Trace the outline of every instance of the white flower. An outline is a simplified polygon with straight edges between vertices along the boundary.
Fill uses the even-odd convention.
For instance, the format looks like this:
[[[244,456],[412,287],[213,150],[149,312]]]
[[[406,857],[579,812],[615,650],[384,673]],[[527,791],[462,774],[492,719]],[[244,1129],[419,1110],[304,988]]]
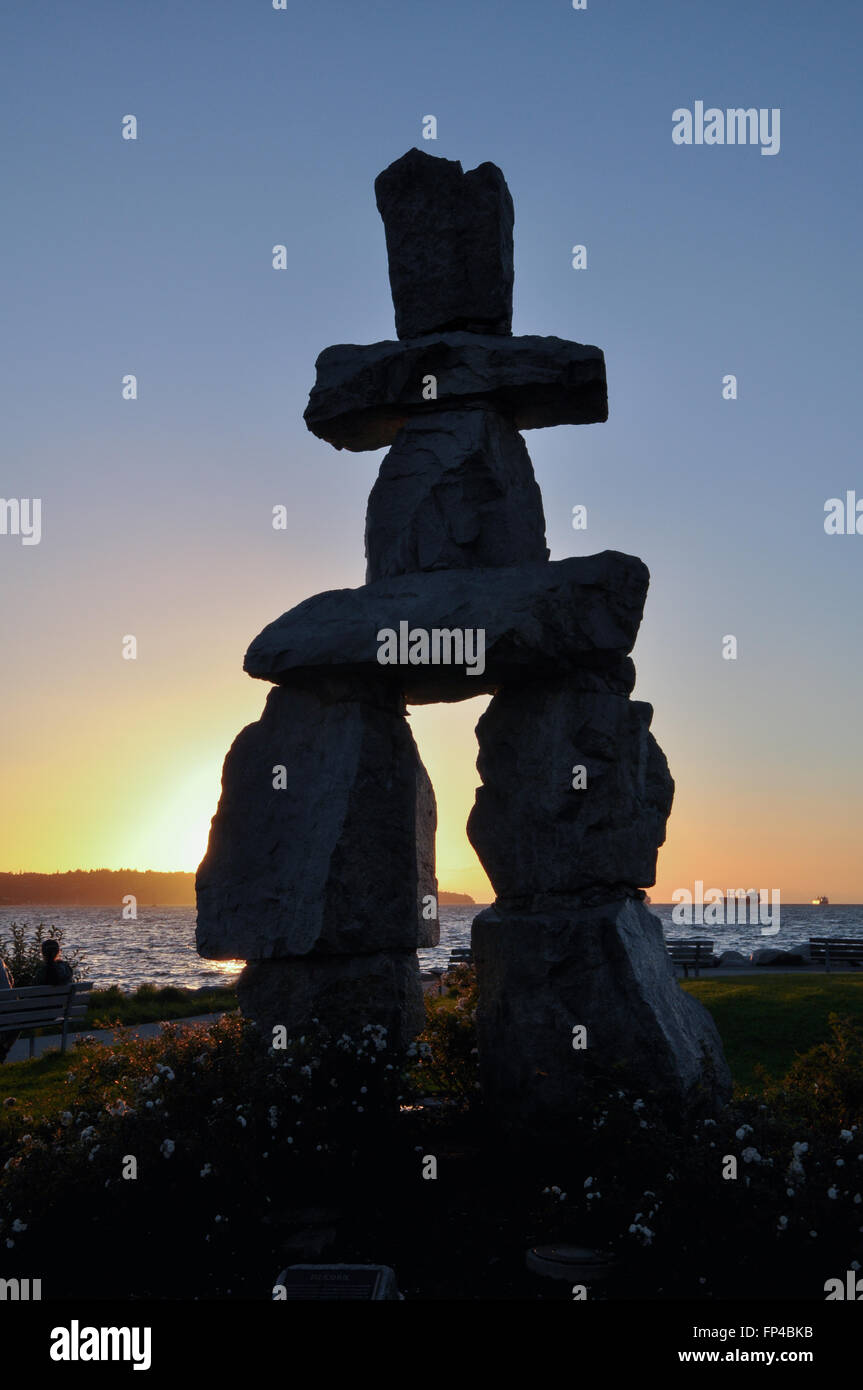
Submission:
[[[640,1110],[645,1108],[645,1103],[643,1099],[637,1099],[633,1104],[632,1110],[636,1112]]]
[[[781,1230],[786,1230],[788,1223],[788,1217],[783,1215],[778,1218],[778,1225]]]
[[[861,1204],[861,1201],[863,1201],[863,1198],[860,1193],[855,1195],[853,1200],[855,1204]]]
[[[750,1134],[754,1132],[752,1127],[747,1124],[743,1124],[736,1132],[736,1138],[741,1141],[747,1137]]]
[[[799,1158],[801,1154],[808,1152],[809,1146],[808,1142],[794,1142],[792,1145],[792,1151],[795,1158]]]
[[[651,1229],[643,1225],[632,1223],[629,1228],[629,1233],[636,1235],[639,1240],[645,1245],[649,1245],[653,1242],[654,1233]]]
[[[840,1131],[840,1139],[845,1142],[851,1142],[853,1138],[853,1131],[844,1129]]]
[[[593,1177],[591,1176],[585,1180],[583,1185],[585,1189],[590,1188],[593,1183]]]
[[[742,1155],[743,1161],[748,1163],[750,1162],[761,1163],[761,1157],[756,1148],[749,1146],[742,1151]]]
[[[162,1143],[160,1147],[160,1153],[166,1158],[172,1156],[175,1150],[175,1142],[166,1138]]]
[[[72,1112],[66,1111],[60,1113],[60,1121],[62,1125],[67,1126],[71,1125],[73,1122],[73,1117]]]
[[[845,1166],[845,1161],[841,1158],[836,1160],[835,1166]]]
[[[828,1190],[827,1194],[830,1199],[834,1200],[838,1198],[839,1194],[838,1190],[835,1186],[831,1186]]]
[[[96,1154],[98,1153],[101,1146],[97,1144],[90,1151],[88,1155],[88,1161],[92,1162]]]
[[[27,1223],[22,1222],[20,1219],[16,1218],[12,1223],[11,1228],[13,1232],[20,1233],[27,1229]]]
[[[92,1142],[96,1135],[96,1130],[94,1126],[88,1126],[82,1130],[80,1136],[81,1140],[88,1142]]]
[[[200,1171],[200,1177],[203,1178],[211,1174],[212,1170],[212,1165],[209,1163],[205,1163],[204,1167]]]

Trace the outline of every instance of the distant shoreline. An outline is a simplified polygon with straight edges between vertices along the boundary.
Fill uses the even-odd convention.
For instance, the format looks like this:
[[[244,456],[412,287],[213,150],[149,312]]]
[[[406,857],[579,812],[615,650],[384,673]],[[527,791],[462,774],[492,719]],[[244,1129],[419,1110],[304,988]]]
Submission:
[[[129,896],[135,897],[137,908],[170,907],[196,907],[195,873],[183,871],[175,872],[97,869],[68,871],[54,874],[0,872],[0,909],[40,907],[96,907],[121,909]],[[439,889],[438,902],[444,906],[477,906],[475,901],[469,894]]]

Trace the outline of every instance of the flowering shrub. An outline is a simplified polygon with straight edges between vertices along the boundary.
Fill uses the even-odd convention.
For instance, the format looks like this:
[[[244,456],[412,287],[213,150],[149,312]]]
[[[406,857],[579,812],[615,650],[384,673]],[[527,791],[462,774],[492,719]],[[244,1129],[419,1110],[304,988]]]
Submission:
[[[863,1030],[849,1019],[830,1013],[829,1018],[831,1038],[797,1057],[784,1078],[776,1083],[766,1077],[765,1098],[774,1108],[795,1114],[815,1126],[832,1130],[855,1127],[863,1130]]]
[[[333,1259],[394,1264],[405,1292],[427,1297],[569,1297],[568,1286],[537,1283],[524,1269],[523,1249],[540,1241],[572,1243],[612,1256],[608,1280],[591,1287],[590,1298],[822,1298],[824,1282],[863,1261],[863,1130],[857,1106],[859,1032],[837,1020],[831,1040],[797,1060],[767,1102],[746,1096],[716,1116],[664,1111],[655,1096],[601,1079],[574,1122],[556,1136],[501,1139],[476,1105],[475,996],[471,971],[461,968],[448,979],[448,997],[429,1006],[429,1023],[406,1075],[382,1028],[367,1025],[359,1037],[331,1037],[317,1029],[279,1049],[236,1013],[205,1029],[165,1028],[159,1039],[137,1040],[122,1032],[112,1048],[83,1043],[68,1054],[66,1080],[55,1109],[40,1119],[10,1096],[0,1109],[0,1252],[20,1277],[43,1277],[45,1296],[228,1297],[265,1297],[299,1230],[317,1220],[338,1230]],[[74,1263],[58,1258],[58,1224],[77,1252]],[[422,1104],[432,1091],[462,1103],[445,1108]],[[438,1181],[423,1180],[428,1155],[437,1159]]]
[[[441,1093],[462,1104],[472,1104],[477,1100],[479,1088],[475,1017],[478,999],[475,971],[470,967],[462,965],[453,968],[444,978],[446,993],[443,998],[426,997],[426,1028],[410,1054],[417,1059],[409,1074],[408,1083],[418,1094]]]

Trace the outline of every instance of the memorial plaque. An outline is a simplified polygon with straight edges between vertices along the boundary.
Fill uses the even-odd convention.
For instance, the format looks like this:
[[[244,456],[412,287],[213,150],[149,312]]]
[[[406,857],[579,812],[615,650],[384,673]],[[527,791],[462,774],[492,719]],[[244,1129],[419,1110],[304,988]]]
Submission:
[[[338,1264],[297,1264],[284,1270],[277,1281],[275,1301],[302,1300],[396,1300],[400,1298],[396,1284],[394,1271],[387,1266]]]

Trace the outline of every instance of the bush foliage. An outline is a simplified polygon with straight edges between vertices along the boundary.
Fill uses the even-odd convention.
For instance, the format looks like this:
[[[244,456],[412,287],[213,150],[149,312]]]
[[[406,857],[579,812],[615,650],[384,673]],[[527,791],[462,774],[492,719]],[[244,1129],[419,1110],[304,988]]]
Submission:
[[[359,1038],[332,1038],[319,1028],[279,1049],[236,1013],[206,1028],[166,1028],[157,1040],[120,1039],[111,1049],[84,1042],[70,1053],[56,1105],[36,1116],[10,1095],[0,1108],[0,1236],[5,1273],[44,1278],[44,1296],[206,1297],[269,1297],[273,1282],[308,1226],[330,1230],[330,1259],[393,1264],[407,1296],[571,1298],[570,1288],[526,1273],[523,1250],[532,1243],[562,1241],[606,1253],[612,1260],[609,1278],[591,1289],[590,1298],[823,1298],[823,1284],[863,1260],[863,1033],[847,1020],[832,1019],[830,1039],[800,1056],[763,1097],[743,1097],[714,1118],[662,1113],[651,1097],[601,1085],[566,1132],[540,1145],[532,1135],[500,1137],[484,1113],[476,1069],[475,980],[462,968],[447,978],[445,996],[427,1001],[427,1029],[407,1059],[392,1054],[384,1030],[367,1026]],[[77,1253],[74,1263],[57,1259],[57,1220]],[[439,1165],[437,1181],[424,1181],[422,1166],[430,1154]]]

